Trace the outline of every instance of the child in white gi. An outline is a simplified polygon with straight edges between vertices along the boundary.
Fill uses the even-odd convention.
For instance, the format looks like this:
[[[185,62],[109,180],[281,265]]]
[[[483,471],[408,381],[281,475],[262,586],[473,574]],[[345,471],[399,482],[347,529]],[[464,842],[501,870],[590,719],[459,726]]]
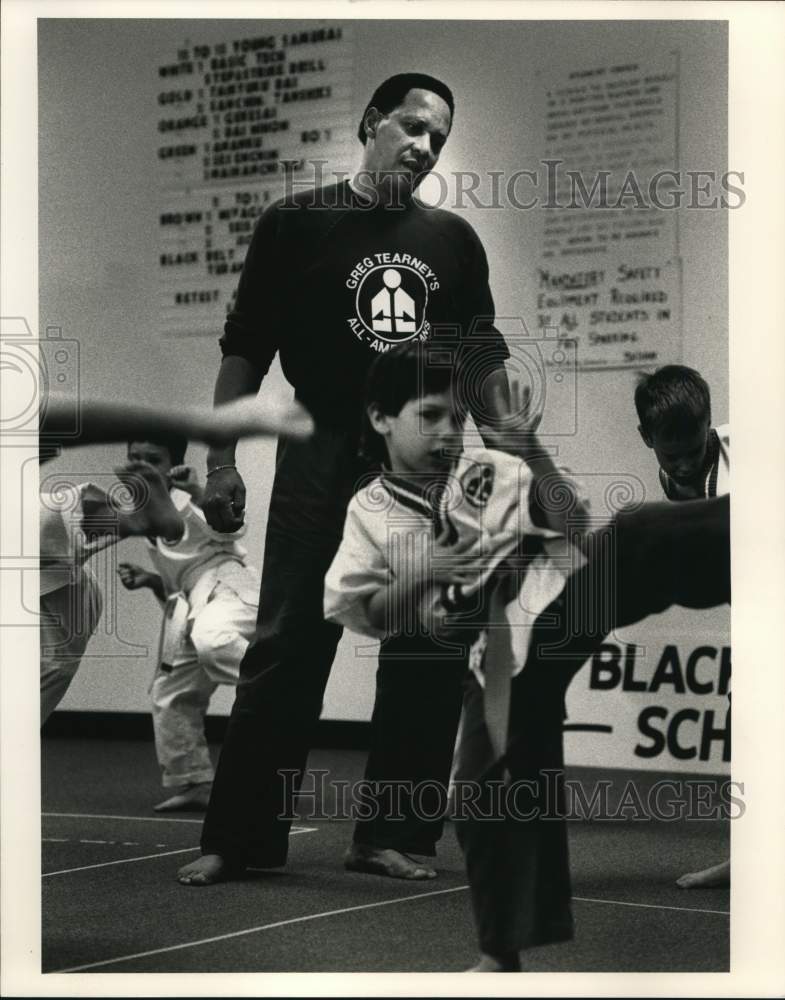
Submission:
[[[154,807],[157,812],[206,808],[214,774],[203,726],[210,699],[219,684],[237,685],[240,663],[255,628],[260,584],[258,571],[247,563],[245,550],[237,542],[246,532],[245,526],[233,533],[220,533],[209,527],[199,505],[202,493],[193,468],[183,465],[186,440],[171,437],[129,442],[128,459],[154,466],[171,486],[170,496],[183,522],[182,536],[172,542],[159,537],[147,540],[156,572],[150,572],[135,564],[121,563],[118,570],[122,583],[130,590],[148,587],[165,607],[158,664],[151,688],[155,744],[165,789],[177,789],[176,793]]]
[[[565,692],[571,678],[611,630],[677,603],[703,607],[729,600],[728,510],[722,501],[709,501],[677,520],[667,504],[616,516],[608,526],[583,536],[584,510],[573,485],[563,478],[535,439],[525,405],[512,408],[507,435],[494,439],[527,459],[485,448],[462,450],[463,408],[455,398],[448,370],[430,365],[427,345],[412,343],[379,356],[368,375],[366,438],[385,467],[380,475],[357,493],[349,505],[342,543],[325,580],[325,616],[375,638],[426,622],[444,642],[473,644],[456,778],[455,827],[465,856],[482,956],[477,971],[512,971],[520,968],[519,952],[526,947],[570,939],[573,934],[563,792],[562,726]],[[514,800],[493,795],[496,786],[517,793]],[[579,546],[573,550],[564,539],[568,534]],[[486,426],[483,439],[495,434]]]
[[[92,554],[128,536],[179,538],[183,531],[182,520],[174,506],[161,474],[152,466],[133,463],[115,470],[120,481],[128,487],[129,504],[120,506],[93,483],[74,484],[69,490],[60,480],[57,494],[41,493],[39,533],[40,551],[40,677],[41,721],[42,726],[65,695],[104,610],[101,589],[87,562]],[[176,408],[138,405],[131,402],[82,399],[78,402],[54,395],[45,399],[40,425],[41,463],[56,457],[61,448],[126,440],[130,434],[142,440],[161,434],[188,435],[213,446],[247,437],[281,434],[293,437],[308,437],[314,425],[305,410],[297,403],[262,406],[254,397],[214,408]],[[74,405],[78,405],[78,427],[74,428]]]
[[[667,365],[650,375],[641,377],[636,387],[635,402],[641,436],[646,445],[653,450],[659,465],[659,478],[665,497],[674,502],[720,496],[730,493],[730,430],[728,425],[712,427],[710,387],[698,372],[683,365]],[[684,889],[728,886],[730,882],[730,863],[729,859],[705,869],[682,875],[676,882]]]

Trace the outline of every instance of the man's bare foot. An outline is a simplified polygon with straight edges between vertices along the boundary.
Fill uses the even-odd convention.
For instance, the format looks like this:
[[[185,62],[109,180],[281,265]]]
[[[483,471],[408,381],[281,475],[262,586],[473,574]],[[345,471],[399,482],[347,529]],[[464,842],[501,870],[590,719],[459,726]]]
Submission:
[[[175,541],[182,537],[184,527],[183,522],[170,497],[168,488],[161,474],[152,466],[143,462],[133,462],[116,468],[115,472],[128,493],[128,505],[117,511],[120,537],[135,535],[158,536],[170,541]],[[118,500],[126,501],[126,497],[118,496]]]
[[[157,812],[169,812],[190,810],[195,811],[205,811],[208,806],[211,788],[211,782],[186,785],[183,789],[167,799],[157,804],[152,808]]]
[[[730,859],[721,863],[698,872],[688,873],[678,878],[676,884],[685,889],[703,888],[726,887],[730,885]]]
[[[437,874],[435,870],[424,864],[416,861],[407,855],[392,849],[380,848],[365,844],[353,843],[346,853],[344,859],[344,868],[349,871],[354,871],[380,875],[395,878],[417,880],[426,880],[436,878]]]
[[[222,856],[215,854],[207,854],[184,866],[178,870],[177,879],[181,884],[186,885],[204,886],[214,884],[229,878],[232,873],[232,869]]]
[[[482,952],[478,964],[466,971],[471,972],[514,972],[521,971],[521,966],[518,952],[513,952],[506,955],[490,955]]]

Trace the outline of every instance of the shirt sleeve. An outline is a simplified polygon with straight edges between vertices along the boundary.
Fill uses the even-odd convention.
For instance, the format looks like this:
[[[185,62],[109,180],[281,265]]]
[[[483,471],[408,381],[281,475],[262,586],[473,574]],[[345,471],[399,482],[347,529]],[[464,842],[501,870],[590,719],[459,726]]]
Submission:
[[[510,357],[510,352],[502,334],[495,325],[495,306],[490,287],[488,259],[482,243],[472,228],[466,224],[466,254],[464,290],[462,306],[462,341],[458,359],[456,376],[462,388],[463,398],[470,402],[479,399],[476,386],[481,385],[490,372],[503,368],[506,360]]]
[[[274,204],[262,214],[256,225],[241,273],[235,302],[226,319],[223,335],[219,342],[223,356],[234,355],[244,357],[256,367],[262,376],[267,373],[278,349],[283,311],[281,304],[282,275],[281,271],[283,254],[280,245],[280,214]]]
[[[392,582],[393,576],[384,554],[374,541],[362,521],[362,516],[354,498],[348,508],[342,542],[325,579],[324,600],[324,614],[326,619],[340,624],[358,633],[380,639],[385,637],[385,632],[374,627],[368,618],[367,605],[370,598],[381,588]]]

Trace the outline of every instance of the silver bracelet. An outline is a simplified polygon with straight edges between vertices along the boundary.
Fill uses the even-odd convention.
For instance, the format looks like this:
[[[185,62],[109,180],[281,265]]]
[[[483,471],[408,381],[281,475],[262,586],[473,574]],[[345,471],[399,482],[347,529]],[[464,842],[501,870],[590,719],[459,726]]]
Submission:
[[[224,464],[215,467],[206,473],[206,478],[208,478],[214,473],[226,469],[235,469],[237,468],[235,464]]]

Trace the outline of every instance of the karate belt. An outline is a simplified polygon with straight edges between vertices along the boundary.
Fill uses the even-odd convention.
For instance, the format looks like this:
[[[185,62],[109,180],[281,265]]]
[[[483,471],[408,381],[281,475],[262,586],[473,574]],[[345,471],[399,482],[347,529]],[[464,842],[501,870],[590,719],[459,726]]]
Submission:
[[[169,672],[180,652],[183,638],[186,632],[190,605],[184,593],[180,591],[167,597],[164,607],[164,616],[159,645],[158,663],[156,674],[160,671]]]

